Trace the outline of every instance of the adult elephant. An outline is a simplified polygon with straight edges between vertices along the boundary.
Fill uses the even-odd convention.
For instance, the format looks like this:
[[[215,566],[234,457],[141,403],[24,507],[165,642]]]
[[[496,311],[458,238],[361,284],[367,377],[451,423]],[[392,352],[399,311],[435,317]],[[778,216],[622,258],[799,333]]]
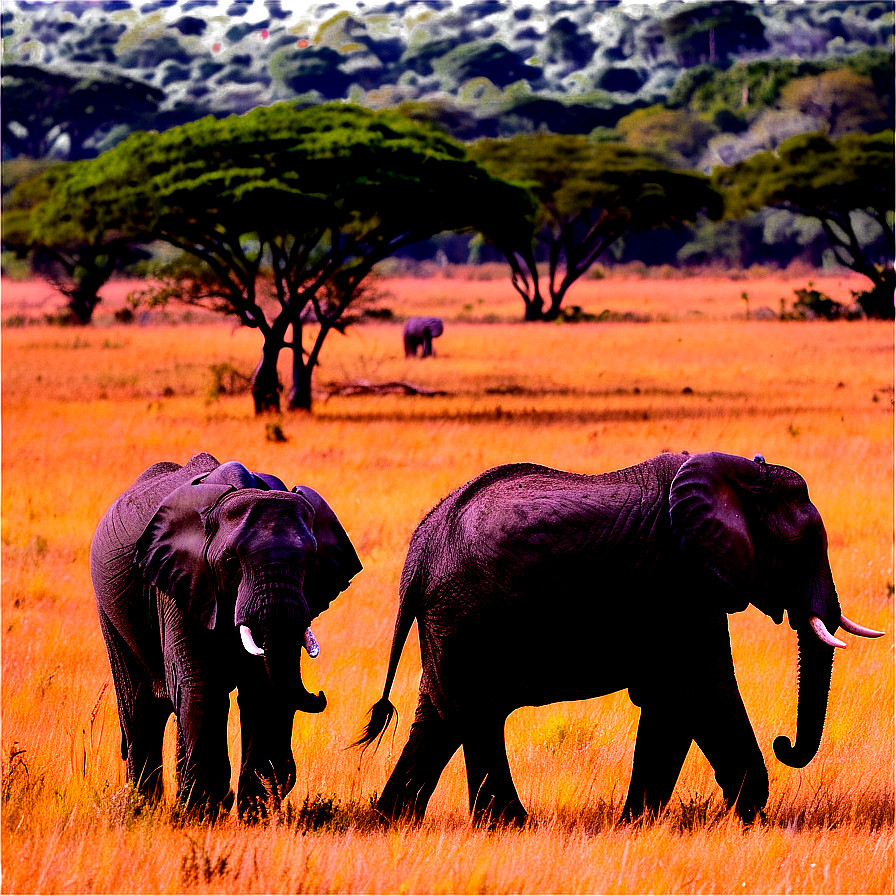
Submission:
[[[692,740],[705,752],[726,799],[745,821],[752,820],[768,799],[768,775],[735,680],[726,616],[753,604],[780,624],[785,610],[799,640],[800,669],[796,744],[778,736],[773,745],[778,760],[795,767],[805,766],[818,750],[826,711],[834,647],[845,645],[831,634],[839,627],[870,638],[880,635],[842,617],[828,559],[825,529],[801,476],[787,468],[720,453],[665,454],[628,469],[596,476],[571,474],[531,464],[512,464],[491,469],[452,493],[424,518],[412,537],[400,584],[400,604],[383,693],[358,744],[367,746],[384,732],[395,710],[388,698],[404,643],[415,618],[418,622],[423,670],[416,713],[408,741],[377,805],[384,816],[422,816],[445,764],[463,744],[471,811],[477,819],[520,821],[527,817],[511,778],[504,740],[505,717],[517,707],[595,697],[626,688],[641,712],[624,818],[658,812],[670,797]],[[550,653],[550,660],[534,662],[534,653]]]
[[[411,317],[406,322],[403,329],[403,343],[406,357],[416,357],[418,348],[422,349],[420,357],[428,357],[434,354],[431,340],[443,334],[443,321],[437,317]]]
[[[303,485],[289,491],[278,477],[251,472],[237,461],[221,464],[209,454],[197,454],[185,466],[164,462],[151,466],[113,503],[98,525],[91,547],[90,563],[100,622],[109,655],[116,692],[128,780],[152,800],[162,796],[162,739],[168,717],[174,712],[178,722],[177,769],[180,801],[188,808],[214,815],[232,805],[227,737],[229,693],[237,687],[243,752],[238,785],[238,809],[243,816],[263,811],[267,799],[283,797],[296,782],[291,740],[294,711],[321,712],[327,704],[323,693],[310,694],[301,681],[300,649],[316,657],[318,649],[309,625],[349,583],[362,566],[347,535],[331,508],[318,493]]]

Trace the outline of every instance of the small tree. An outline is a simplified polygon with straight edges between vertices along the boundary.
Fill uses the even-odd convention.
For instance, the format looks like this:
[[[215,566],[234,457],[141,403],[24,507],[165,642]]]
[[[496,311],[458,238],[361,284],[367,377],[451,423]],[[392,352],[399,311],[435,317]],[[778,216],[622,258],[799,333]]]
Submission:
[[[886,126],[887,118],[871,78],[846,69],[841,69],[796,79],[784,86],[781,92],[780,107],[810,116],[818,122],[818,128],[831,138],[861,130],[868,131],[876,130]]]
[[[488,228],[501,210],[512,216],[529,206],[524,191],[495,180],[465,156],[463,148],[444,135],[392,112],[375,113],[346,104],[322,105],[301,110],[282,104],[219,120],[208,118],[160,133],[139,133],[84,167],[41,211],[134,237],[164,240],[197,260],[192,269],[170,272],[165,294],[229,311],[263,335],[262,357],[252,382],[256,411],[279,408],[278,358],[284,346],[293,351],[290,409],[311,409],[311,378],[327,335],[339,322],[372,267],[400,247],[448,229]]]
[[[834,141],[820,134],[798,136],[784,142],[777,151],[758,154],[729,168],[716,169],[712,179],[724,191],[728,216],[737,217],[766,206],[781,208],[817,219],[823,228],[837,262],[871,279],[872,289],[858,298],[868,314],[888,318],[894,318],[894,229],[893,225],[894,135],[891,129],[875,135],[851,134]],[[856,216],[866,216],[878,225],[886,246],[887,256],[881,264],[858,236]]]
[[[559,315],[563,301],[571,285],[592,267],[602,253],[627,231],[694,221],[702,211],[714,217],[721,213],[721,199],[703,175],[669,170],[654,155],[619,144],[594,142],[583,136],[546,134],[501,140],[484,140],[472,146],[470,155],[494,175],[528,187],[537,207],[530,229],[521,227],[487,234],[502,249],[510,265],[513,284],[525,302],[525,320],[553,320]],[[548,265],[547,287],[549,302],[547,309],[536,262],[540,251],[544,251]]]
[[[114,230],[93,226],[85,219],[44,213],[43,205],[55,205],[56,194],[66,192],[67,184],[79,177],[79,162],[57,164],[18,184],[4,204],[2,240],[4,247],[15,252],[20,258],[28,257],[33,270],[67,298],[67,307],[73,322],[88,325],[100,300],[99,291],[113,275],[137,261],[148,259],[150,255],[134,240]]]

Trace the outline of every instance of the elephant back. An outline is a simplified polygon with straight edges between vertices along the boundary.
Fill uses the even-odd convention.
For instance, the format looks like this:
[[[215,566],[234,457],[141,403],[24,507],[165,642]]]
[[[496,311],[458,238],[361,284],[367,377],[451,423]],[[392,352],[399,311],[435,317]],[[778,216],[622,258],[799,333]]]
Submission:
[[[182,466],[166,463],[153,465],[133,483],[111,507],[109,513],[118,516],[116,529],[128,533],[128,539],[137,540],[165,498],[174,490],[200,476],[206,475],[220,466],[219,461],[210,454],[200,452]]]
[[[96,587],[98,578],[105,579],[114,578],[116,573],[126,574],[133,562],[133,552],[137,541],[163,501],[174,490],[198,477],[209,473],[220,465],[216,458],[205,452],[195,456],[182,466],[168,462],[154,464],[138,477],[132,485],[113,502],[99,523],[91,546],[91,567]]]
[[[404,332],[409,335],[421,338],[427,329],[432,337],[436,337],[442,335],[443,331],[443,321],[437,317],[418,317],[410,317],[406,322],[404,328]]]

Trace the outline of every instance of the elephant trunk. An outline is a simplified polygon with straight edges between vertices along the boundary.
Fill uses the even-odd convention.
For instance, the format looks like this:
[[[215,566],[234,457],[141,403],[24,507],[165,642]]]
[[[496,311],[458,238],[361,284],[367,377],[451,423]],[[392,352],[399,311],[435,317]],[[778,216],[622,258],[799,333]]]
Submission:
[[[326,706],[327,700],[322,690],[316,695],[308,691],[303,682],[301,671],[301,639],[289,634],[271,631],[266,635],[264,643],[264,657],[265,667],[273,685],[283,695],[287,703],[299,711],[313,713],[321,712]]]
[[[318,647],[308,626],[310,614],[302,592],[301,581],[290,568],[278,568],[279,564],[268,564],[264,570],[244,577],[238,592],[236,620],[246,650],[263,658],[268,675],[275,690],[281,695],[286,705],[304,712],[320,712],[326,707],[326,699],[322,691],[316,695],[309,692],[304,685],[301,672],[301,652],[303,645],[311,654],[316,655]],[[263,645],[259,649],[253,636],[263,632]]]
[[[799,659],[798,706],[796,742],[792,745],[786,736],[778,736],[773,744],[775,754],[779,761],[791,767],[804,768],[815,756],[819,748],[826,714],[831,678],[834,648],[822,643],[808,624],[798,627]]]

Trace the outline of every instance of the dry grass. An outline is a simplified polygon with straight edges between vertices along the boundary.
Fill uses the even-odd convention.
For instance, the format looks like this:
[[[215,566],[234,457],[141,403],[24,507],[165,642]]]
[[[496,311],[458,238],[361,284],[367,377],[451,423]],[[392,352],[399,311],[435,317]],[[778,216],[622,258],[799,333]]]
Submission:
[[[270,442],[246,395],[210,397],[215,363],[249,373],[258,357],[258,335],[219,324],[139,327],[101,326],[83,331],[41,327],[3,330],[2,855],[4,892],[703,892],[893,893],[893,639],[858,641],[837,656],[826,734],[818,757],[802,772],[782,767],[771,753],[773,737],[795,732],[796,638],[753,610],[730,618],[739,683],[771,774],[768,825],[745,830],[722,813],[711,770],[699,752],[692,749],[666,818],[643,828],[613,826],[628,783],[637,714],[625,695],[518,711],[507,724],[511,767],[531,820],[524,830],[489,833],[469,828],[461,757],[449,764],[422,828],[380,828],[369,800],[385,783],[412,718],[420,663],[415,641],[406,648],[392,696],[402,715],[397,734],[374,755],[345,750],[382,687],[406,542],[421,515],[449,490],[491,465],[522,459],[590,473],[620,467],[668,449],[756,452],[801,471],[828,525],[833,569],[847,614],[893,633],[893,327],[881,323],[791,324],[732,321],[744,309],[740,293],[787,296],[793,287],[783,282],[604,280],[592,285],[626,297],[617,308],[671,301],[669,289],[687,290],[703,313],[654,324],[528,325],[456,321],[446,328],[433,361],[405,361],[398,324],[368,325],[329,340],[317,382],[320,397],[313,417],[284,415],[278,422],[288,442]],[[86,563],[92,529],[110,501],[145,467],[161,458],[183,461],[201,449],[321,490],[345,523],[366,567],[355,583],[314,626],[323,652],[307,669],[307,686],[325,688],[331,703],[324,715],[298,717],[293,738],[299,777],[285,817],[267,827],[247,828],[230,819],[211,827],[178,822],[169,806],[137,816],[125,790],[111,677],[96,619]],[[439,280],[387,282],[395,309],[458,317],[474,287],[508,317],[520,311],[496,283]],[[325,397],[326,385],[358,379],[410,381],[449,392],[443,397]],[[15,307],[4,286],[4,318]],[[238,727],[232,723],[231,748],[236,761]]]

